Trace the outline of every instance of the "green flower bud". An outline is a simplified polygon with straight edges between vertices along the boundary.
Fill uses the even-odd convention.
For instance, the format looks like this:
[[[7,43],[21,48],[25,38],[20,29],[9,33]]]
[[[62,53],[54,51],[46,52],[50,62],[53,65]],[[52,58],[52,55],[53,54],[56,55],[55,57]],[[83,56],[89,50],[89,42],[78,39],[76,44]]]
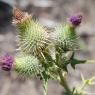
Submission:
[[[41,66],[42,65],[38,63],[40,62],[37,60],[38,59],[33,56],[28,55],[26,56],[19,56],[15,58],[14,66],[14,70],[18,72],[20,75],[32,77],[30,76],[34,75],[41,74],[41,73],[43,70]]]
[[[14,9],[14,15],[13,13],[14,17],[14,22],[16,26],[19,30],[20,31],[19,34],[19,45],[21,50],[26,53],[29,54],[37,55],[38,53],[42,52],[43,49],[47,46],[49,42],[48,35],[46,31],[46,28],[42,26],[42,25],[37,22],[39,21],[36,21],[32,20],[31,16],[28,14],[21,11],[17,9]]]

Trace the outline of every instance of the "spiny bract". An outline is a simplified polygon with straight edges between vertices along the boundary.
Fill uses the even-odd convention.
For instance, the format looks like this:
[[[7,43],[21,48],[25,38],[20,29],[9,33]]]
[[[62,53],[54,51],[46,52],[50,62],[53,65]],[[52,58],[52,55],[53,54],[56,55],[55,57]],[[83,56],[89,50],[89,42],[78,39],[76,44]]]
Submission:
[[[77,49],[78,47],[77,38],[75,30],[75,28],[69,25],[60,25],[55,28],[56,38],[56,44],[61,46],[63,48],[67,49],[68,51],[68,49],[72,50],[73,49]]]
[[[36,60],[38,59],[33,56],[27,55],[24,56],[19,56],[15,58],[14,67],[15,71],[19,72],[17,73],[24,75],[22,76],[27,76],[31,77],[33,75],[42,74],[40,73],[44,70],[43,69],[41,65],[41,63],[40,65],[38,60]]]
[[[17,15],[18,16],[14,16],[15,22],[14,22],[19,30],[20,31],[19,34],[19,45],[21,50],[26,53],[29,54],[37,55],[38,53],[42,52],[42,51],[46,46],[49,42],[48,35],[47,31],[46,33],[46,28],[42,26],[44,25],[39,24],[39,23],[38,21],[34,21],[31,17],[31,16],[26,13],[24,13],[19,10],[13,10],[20,13],[18,14]],[[14,11],[14,15],[16,15],[16,14]],[[19,21],[18,18],[21,18]]]

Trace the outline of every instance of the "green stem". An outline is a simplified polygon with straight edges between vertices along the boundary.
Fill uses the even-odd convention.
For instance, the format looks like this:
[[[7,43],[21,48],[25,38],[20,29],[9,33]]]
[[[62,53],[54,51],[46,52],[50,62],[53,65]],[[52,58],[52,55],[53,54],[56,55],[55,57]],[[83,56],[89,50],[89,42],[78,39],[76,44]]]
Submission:
[[[47,90],[48,82],[44,81],[43,85],[44,91],[43,95],[47,95]]]
[[[68,95],[72,95],[72,92],[69,86],[68,85],[66,80],[62,73],[61,69],[59,72],[60,79],[60,83],[64,88],[66,91],[67,94],[68,92]]]

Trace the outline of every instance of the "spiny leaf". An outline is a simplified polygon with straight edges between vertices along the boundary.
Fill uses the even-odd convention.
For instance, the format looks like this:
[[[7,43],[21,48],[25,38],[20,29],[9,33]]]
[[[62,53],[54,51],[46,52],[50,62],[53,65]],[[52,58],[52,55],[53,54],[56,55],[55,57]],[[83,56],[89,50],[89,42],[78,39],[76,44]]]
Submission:
[[[65,71],[68,71],[67,68],[68,63],[69,65],[69,60],[64,56],[63,56],[58,53],[56,53],[56,61],[55,62],[57,63],[55,63],[57,66]]]
[[[74,57],[71,61],[71,65],[74,70],[76,68],[74,67],[78,64],[81,64],[86,62],[86,60],[82,60],[74,59]]]
[[[70,62],[73,69],[75,69],[75,66],[78,64],[94,64],[95,62],[94,60],[80,60],[72,58],[71,62]]]
[[[56,57],[55,64],[60,68],[66,71],[68,71],[67,68],[67,67],[74,55],[74,52],[73,51],[69,51],[64,53],[60,53],[56,51]]]
[[[89,85],[93,85],[93,81],[95,81],[95,76],[92,77],[88,79],[85,79],[83,75],[81,73],[81,76],[83,84]],[[95,86],[95,83],[94,84]]]

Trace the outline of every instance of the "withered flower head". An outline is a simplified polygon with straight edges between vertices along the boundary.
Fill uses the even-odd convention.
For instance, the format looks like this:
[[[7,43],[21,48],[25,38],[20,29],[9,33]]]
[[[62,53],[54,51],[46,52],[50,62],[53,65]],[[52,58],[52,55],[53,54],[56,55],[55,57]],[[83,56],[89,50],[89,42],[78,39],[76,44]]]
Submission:
[[[15,7],[13,9],[13,23],[15,23],[15,24],[20,22],[24,20],[28,17],[32,17],[30,15],[25,12],[24,12],[19,9]]]
[[[15,7],[13,9],[13,18],[16,20],[20,20],[24,18],[25,14],[25,13]]]

